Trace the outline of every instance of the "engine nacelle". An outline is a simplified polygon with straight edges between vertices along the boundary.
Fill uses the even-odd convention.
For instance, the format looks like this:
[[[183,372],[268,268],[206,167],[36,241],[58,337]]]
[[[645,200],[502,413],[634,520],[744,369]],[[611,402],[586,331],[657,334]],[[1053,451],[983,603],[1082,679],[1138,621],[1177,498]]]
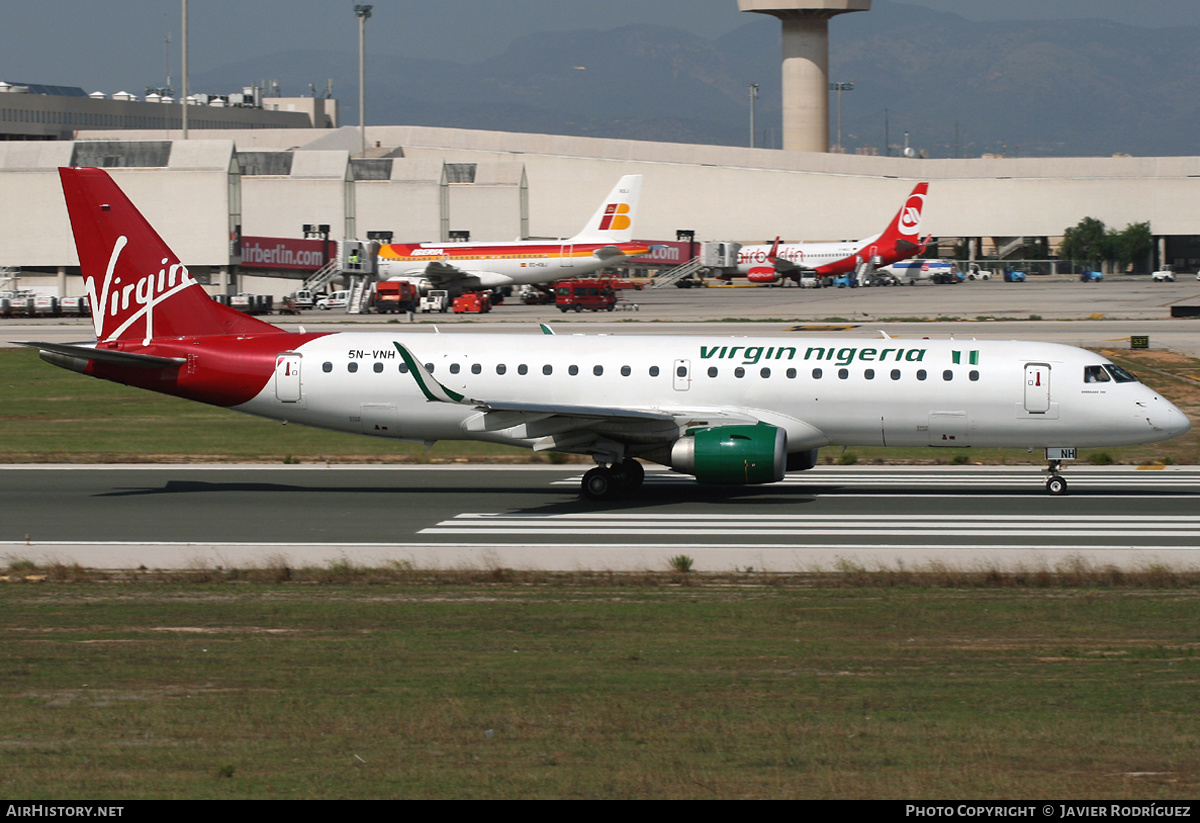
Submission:
[[[778,275],[776,271],[773,267],[754,267],[749,270],[747,277],[748,281],[752,283],[775,283],[778,279]]]
[[[804,471],[813,469],[817,464],[819,449],[812,449],[812,450],[790,453],[787,457],[786,472]]]
[[[786,431],[780,428],[768,425],[741,425],[699,429],[678,440],[671,446],[670,467],[682,473],[694,475],[699,482],[714,484],[757,484],[775,482],[783,479],[788,461]]]

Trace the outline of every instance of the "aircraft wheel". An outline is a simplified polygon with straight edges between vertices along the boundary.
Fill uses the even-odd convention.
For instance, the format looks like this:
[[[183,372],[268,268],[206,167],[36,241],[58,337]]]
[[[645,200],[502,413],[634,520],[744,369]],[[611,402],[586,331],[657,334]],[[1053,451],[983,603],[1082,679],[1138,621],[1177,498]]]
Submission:
[[[633,491],[641,487],[645,476],[645,470],[642,464],[636,460],[631,458],[623,461],[614,467],[617,481],[624,491]]]
[[[613,471],[606,468],[597,466],[586,473],[582,481],[582,492],[585,497],[594,501],[602,501],[610,499],[615,495],[620,484]]]
[[[1065,495],[1067,491],[1067,483],[1064,478],[1058,475],[1051,475],[1046,482],[1046,489],[1049,494],[1054,495]]]

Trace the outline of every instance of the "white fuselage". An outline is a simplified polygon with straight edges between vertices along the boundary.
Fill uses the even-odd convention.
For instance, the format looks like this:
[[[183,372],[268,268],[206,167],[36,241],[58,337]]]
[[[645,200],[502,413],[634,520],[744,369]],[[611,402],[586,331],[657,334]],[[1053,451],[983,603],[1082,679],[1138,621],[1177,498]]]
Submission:
[[[843,263],[842,268],[852,271],[860,257],[866,258],[872,256],[867,249],[869,241],[857,242],[802,243],[780,244],[774,256],[780,260],[790,263],[802,269],[816,270],[821,267]],[[745,245],[739,250],[737,269],[738,274],[747,274],[753,269],[772,265],[770,258],[773,245]]]
[[[241,411],[320,427],[409,440],[478,439],[529,446],[536,437],[520,428],[505,431],[471,422],[481,413],[470,405],[426,401],[394,346],[398,340],[448,389],[485,402],[606,407],[676,413],[696,426],[723,415],[747,417],[785,429],[790,453],[827,446],[1098,447],[1153,442],[1186,433],[1191,423],[1168,401],[1135,379],[1120,382],[1107,375],[1105,358],[1080,348],[1038,342],[854,338],[734,338],[715,336],[577,336],[521,334],[338,333],[299,345],[286,378],[276,376]],[[661,432],[642,436],[645,444],[678,436]],[[630,438],[631,454],[638,454],[638,437]]]

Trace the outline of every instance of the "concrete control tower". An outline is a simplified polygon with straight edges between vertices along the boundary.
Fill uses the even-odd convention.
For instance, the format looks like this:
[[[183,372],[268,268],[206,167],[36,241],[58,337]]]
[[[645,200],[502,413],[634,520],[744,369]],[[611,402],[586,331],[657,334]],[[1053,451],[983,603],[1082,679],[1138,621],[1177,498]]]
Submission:
[[[796,151],[827,152],[829,148],[828,29],[829,19],[838,14],[870,10],[871,0],[738,0],[739,10],[774,15],[782,20],[783,149]]]

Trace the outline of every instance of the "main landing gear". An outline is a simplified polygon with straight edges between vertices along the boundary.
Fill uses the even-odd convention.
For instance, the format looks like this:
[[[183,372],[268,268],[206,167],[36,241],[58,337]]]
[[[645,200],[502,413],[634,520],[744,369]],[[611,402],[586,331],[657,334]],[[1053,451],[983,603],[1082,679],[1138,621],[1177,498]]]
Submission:
[[[644,468],[640,462],[631,457],[618,463],[607,466],[598,466],[588,471],[582,479],[581,491],[586,498],[596,501],[610,500],[622,494],[636,490],[641,486],[644,479]]]
[[[1050,460],[1047,471],[1048,476],[1045,482],[1046,491],[1052,495],[1065,495],[1067,491],[1067,482],[1059,473],[1062,461],[1058,460]]]

